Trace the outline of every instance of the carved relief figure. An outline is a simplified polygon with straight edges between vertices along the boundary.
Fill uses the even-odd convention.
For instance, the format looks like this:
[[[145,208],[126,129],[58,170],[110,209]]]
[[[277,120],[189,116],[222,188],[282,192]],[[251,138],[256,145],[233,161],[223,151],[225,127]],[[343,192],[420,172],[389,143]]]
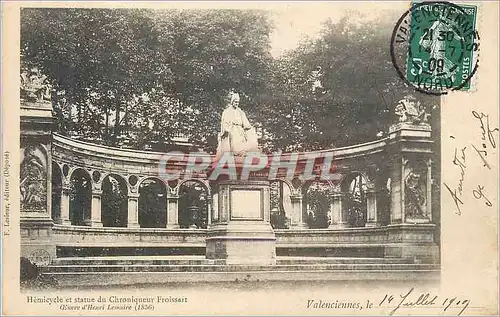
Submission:
[[[47,82],[47,78],[45,75],[41,74],[39,70],[35,68],[21,73],[21,85],[20,89],[21,97],[22,98],[29,101],[36,101],[51,100],[51,85]]]
[[[40,158],[36,155],[34,147],[27,147],[25,150],[25,155],[20,167],[20,186],[21,210],[26,211],[44,211],[46,207],[46,167]]]
[[[424,174],[416,171],[412,169],[409,172],[405,180],[405,213],[406,217],[411,218],[427,218],[426,203],[426,190],[425,178]]]
[[[395,113],[399,118],[398,122],[405,122],[415,124],[427,124],[430,115],[426,112],[425,107],[418,101],[417,101],[415,97],[411,95],[407,95],[401,100],[397,104],[395,108]]]

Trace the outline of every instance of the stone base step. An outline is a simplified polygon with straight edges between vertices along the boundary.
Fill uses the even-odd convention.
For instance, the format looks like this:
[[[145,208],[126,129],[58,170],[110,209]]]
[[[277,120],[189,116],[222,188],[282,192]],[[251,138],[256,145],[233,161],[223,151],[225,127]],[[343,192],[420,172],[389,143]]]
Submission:
[[[192,272],[187,274],[183,272],[111,272],[50,273],[44,275],[55,280],[60,288],[69,287],[73,289],[86,288],[91,289],[130,286],[142,288],[175,285],[171,283],[192,283],[199,286],[203,283],[256,283],[255,288],[270,287],[268,283],[291,282],[321,283],[331,281],[361,281],[365,283],[369,281],[387,281],[396,282],[411,281],[417,283],[438,282],[440,278],[440,270],[406,270],[347,270],[343,271],[337,270],[302,271],[251,271],[229,272]],[[222,284],[231,288],[231,284]]]
[[[82,272],[227,272],[256,271],[268,271],[272,272],[279,271],[311,271],[348,270],[352,271],[357,270],[407,270],[411,271],[416,270],[429,270],[438,269],[440,266],[429,264],[366,264],[351,263],[347,264],[305,264],[283,265],[264,266],[256,265],[163,265],[135,264],[129,265],[125,264],[107,265],[52,265],[44,268],[42,271],[54,273],[65,272],[71,273]]]
[[[413,259],[395,258],[352,258],[330,257],[277,257],[277,264],[272,266],[254,265],[224,265],[223,260],[209,260],[202,256],[112,256],[110,257],[92,257],[56,258],[50,266],[40,268],[44,276],[55,281],[58,286],[65,287],[101,287],[148,284],[199,282],[238,282],[267,281],[271,282],[284,281],[325,281],[382,280],[400,281],[409,280],[418,281],[439,279],[440,269],[439,265],[415,263]]]
[[[109,265],[224,265],[224,260],[211,260],[207,259],[203,256],[116,256],[112,257],[86,257],[58,258],[53,261],[53,266],[61,266],[72,265],[81,266],[98,265],[102,266]],[[277,257],[276,264],[279,265],[318,264],[409,264],[414,263],[412,259],[404,258],[365,258],[309,257]]]

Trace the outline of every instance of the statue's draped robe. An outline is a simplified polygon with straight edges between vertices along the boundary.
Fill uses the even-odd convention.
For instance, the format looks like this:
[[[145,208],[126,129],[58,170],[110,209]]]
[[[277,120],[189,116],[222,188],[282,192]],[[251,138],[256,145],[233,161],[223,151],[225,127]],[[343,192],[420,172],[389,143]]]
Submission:
[[[230,152],[234,155],[240,156],[247,152],[258,151],[257,137],[255,129],[251,125],[243,111],[239,108],[228,107],[223,111],[221,121],[221,130],[219,134],[219,142],[217,152],[217,157],[220,158],[224,152]],[[222,137],[226,131],[227,133],[226,137]]]

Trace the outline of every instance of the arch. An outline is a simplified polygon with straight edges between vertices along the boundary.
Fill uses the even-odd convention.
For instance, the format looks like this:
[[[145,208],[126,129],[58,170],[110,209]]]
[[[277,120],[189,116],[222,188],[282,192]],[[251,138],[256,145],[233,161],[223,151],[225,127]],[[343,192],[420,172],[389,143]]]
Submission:
[[[279,181],[285,183],[287,185],[289,190],[291,194],[296,194],[297,189],[293,186],[292,181],[288,180],[290,179],[282,178],[277,178],[276,181]]]
[[[100,181],[103,185],[104,184],[104,180],[111,176],[116,179],[116,177],[119,181],[121,185],[125,185],[127,189],[127,193],[129,188],[127,178],[123,176],[122,175],[112,171],[107,171],[97,170],[97,169],[95,170],[100,172]]]
[[[126,227],[128,219],[128,187],[124,178],[119,175],[111,173],[107,173],[102,182],[101,212],[101,220],[104,227]]]
[[[354,171],[346,175],[341,186],[342,191],[345,195],[345,200],[343,206],[343,212],[346,217],[346,221],[350,227],[364,227],[367,220],[367,201],[366,192],[369,187],[369,184],[367,180],[366,175],[358,171]]]
[[[292,205],[290,196],[294,193],[290,183],[285,181],[281,179],[277,179],[270,182],[270,211],[271,213],[270,218],[271,226],[275,229],[287,229],[290,227],[292,216]]]
[[[181,181],[178,186],[179,202],[179,213],[178,218],[180,228],[207,228],[210,193],[209,189],[204,182],[195,179]]]
[[[147,177],[142,179],[138,185],[139,199],[138,204],[139,208],[138,221],[141,228],[164,228],[166,227],[167,189],[165,183],[161,180],[155,177]]]
[[[91,205],[91,197],[92,185],[89,172],[82,168],[75,168],[70,175],[70,200],[69,215],[71,224],[79,226],[84,225],[86,220],[90,219]]]
[[[341,182],[341,188],[342,192],[347,192],[348,190],[347,186],[348,187],[353,178],[361,176],[363,180],[364,183],[366,184],[367,188],[372,188],[372,183],[366,173],[362,171],[358,170],[352,170],[345,174]]]
[[[328,228],[331,220],[330,217],[330,194],[332,190],[332,183],[329,181],[314,180],[312,181],[307,181],[302,188],[304,201],[303,206],[303,211],[305,219],[309,226],[309,228]]]
[[[179,192],[181,188],[185,183],[190,182],[196,182],[203,186],[207,192],[207,195],[211,195],[211,190],[210,185],[203,181],[203,180],[192,178],[194,179],[186,179],[179,181],[176,187]]]
[[[66,177],[70,180],[73,175],[73,173],[79,170],[85,171],[89,176],[90,178],[90,174],[85,168],[77,166],[73,166],[65,163],[63,166],[63,173],[64,175],[66,169],[68,171]]]
[[[58,222],[61,216],[61,206],[62,184],[62,171],[58,163],[52,160],[52,198],[51,217],[54,222]]]

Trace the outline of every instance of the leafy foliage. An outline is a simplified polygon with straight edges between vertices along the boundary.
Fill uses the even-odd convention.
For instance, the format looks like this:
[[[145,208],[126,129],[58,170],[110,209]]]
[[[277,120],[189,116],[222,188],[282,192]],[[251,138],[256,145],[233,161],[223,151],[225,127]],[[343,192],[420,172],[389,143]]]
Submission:
[[[85,220],[90,218],[91,190],[91,182],[90,178],[87,173],[80,169],[79,169],[72,173],[70,187],[71,196],[70,194],[70,207],[69,209],[70,215],[69,215],[72,225],[85,225]]]
[[[410,91],[396,75],[390,60],[389,45],[393,19],[373,24],[357,25],[346,17],[337,22],[327,21],[319,38],[306,40],[295,49],[276,59],[271,58],[269,34],[274,30],[270,15],[264,11],[232,10],[68,9],[47,9],[23,8],[21,16],[22,68],[39,67],[53,83],[54,116],[57,120],[57,132],[109,145],[146,149],[165,150],[180,136],[185,136],[194,147],[214,152],[221,113],[225,105],[225,96],[230,88],[242,93],[242,107],[262,134],[261,144],[264,151],[299,151],[341,146],[373,140],[385,132],[390,121],[390,111],[397,100]],[[432,105],[436,100],[428,97],[425,104]]]
[[[139,189],[140,196],[138,201],[139,207],[139,223],[142,228],[165,228],[166,224],[166,188],[164,184],[157,179],[149,179],[142,182]]]
[[[179,191],[179,217],[178,219],[180,228],[189,228],[193,227],[200,228],[207,228],[208,212],[208,195],[206,188],[197,181],[187,181],[182,184]]]
[[[121,177],[114,175],[109,175],[104,179],[102,187],[103,192],[102,197],[102,207],[101,214],[102,222],[104,227],[127,227],[128,217],[128,209],[127,186],[125,182]]]
[[[308,188],[306,194],[306,200],[307,218],[306,220],[310,228],[328,228],[330,221],[328,213],[330,209],[330,202],[329,195],[330,187],[326,184],[317,182],[313,182]]]
[[[252,94],[264,85],[265,69],[270,58],[268,35],[271,27],[264,13],[234,10],[212,11],[161,11],[110,9],[22,9],[22,44],[23,67],[40,67],[52,81],[54,88],[54,112],[58,122],[58,132],[69,133],[113,145],[122,145],[121,139],[132,140],[131,146],[141,148],[151,141],[170,143],[172,137],[181,133],[189,136],[194,143],[214,145],[218,119],[224,105],[222,100],[230,88],[245,88],[246,95]],[[70,111],[76,105],[76,114]]]

